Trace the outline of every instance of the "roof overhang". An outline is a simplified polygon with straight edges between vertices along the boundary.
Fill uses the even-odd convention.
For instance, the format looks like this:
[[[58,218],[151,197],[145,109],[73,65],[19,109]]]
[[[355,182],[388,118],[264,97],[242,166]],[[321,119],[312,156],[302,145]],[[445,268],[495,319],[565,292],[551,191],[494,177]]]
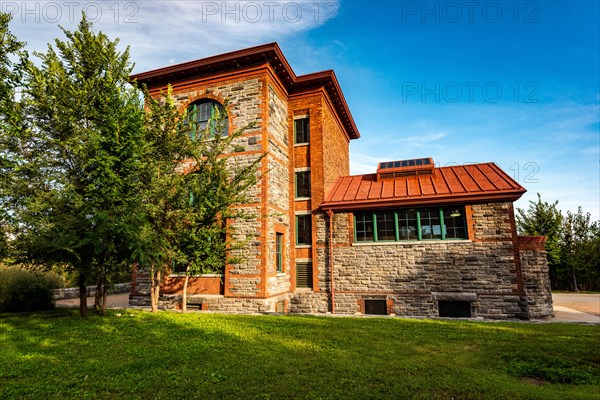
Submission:
[[[519,199],[527,190],[492,162],[459,166],[453,166],[434,168],[431,174],[423,174],[399,175],[387,178],[383,178],[377,174],[369,174],[339,177],[327,194],[320,208],[327,211],[343,211],[440,205],[471,204],[491,202],[513,202]]]
[[[277,42],[262,45],[174,65],[132,75],[130,79],[139,83],[144,84],[150,89],[162,86],[195,77],[240,70],[262,64],[269,63],[287,91],[290,96],[315,89],[324,88],[332,102],[343,125],[351,139],[358,139],[360,135],[334,72],[330,70],[297,76],[285,58]]]
[[[439,205],[474,204],[478,203],[499,202],[509,201],[513,202],[519,199],[526,191],[521,192],[507,193],[508,192],[483,194],[477,195],[467,194],[460,196],[455,195],[447,196],[426,197],[375,201],[322,203],[319,207],[326,211],[349,211],[375,209],[401,208],[422,206]]]

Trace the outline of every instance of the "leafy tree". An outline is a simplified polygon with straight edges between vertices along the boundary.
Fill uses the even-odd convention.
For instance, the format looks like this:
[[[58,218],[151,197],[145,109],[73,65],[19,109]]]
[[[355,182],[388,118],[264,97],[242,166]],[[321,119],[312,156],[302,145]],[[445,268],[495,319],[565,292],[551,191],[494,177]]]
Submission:
[[[8,253],[8,221],[10,217],[6,194],[7,182],[9,178],[9,173],[15,167],[15,158],[10,156],[9,149],[16,145],[13,139],[14,127],[21,126],[21,114],[20,103],[16,100],[17,92],[21,84],[24,65],[27,61],[28,54],[24,49],[24,43],[19,41],[10,31],[9,26],[11,18],[9,14],[0,12],[0,207],[0,262]]]
[[[129,258],[130,237],[136,230],[139,223],[137,192],[139,188],[140,161],[142,149],[143,105],[138,92],[128,84],[131,68],[128,49],[123,52],[117,50],[118,40],[112,42],[105,34],[93,32],[84,14],[76,32],[64,31],[67,41],[56,40],[54,48],[50,45],[45,53],[35,53],[41,60],[40,67],[29,62],[21,101],[27,121],[26,129],[17,130],[18,144],[10,152],[19,158],[18,167],[11,172],[10,199],[16,222],[15,254],[17,262],[48,267],[59,265],[76,273],[80,290],[80,314],[87,316],[86,283],[92,279],[106,283],[113,272],[125,267]]]
[[[540,193],[537,193],[538,198],[537,202],[531,201],[527,211],[518,208],[516,218],[517,228],[520,234],[524,235],[539,236],[547,236],[546,247],[548,262],[551,268],[557,266],[560,262],[560,248],[559,243],[561,228],[563,217],[560,211],[557,208],[558,200],[551,204],[547,202],[542,202]]]
[[[579,291],[579,286],[577,276],[585,278],[588,283],[587,286],[594,286],[592,282],[597,280],[600,252],[597,252],[599,246],[600,236],[598,230],[598,222],[592,223],[590,213],[584,213],[580,206],[575,214],[568,210],[563,222],[560,242],[561,248],[561,256],[565,269],[569,274],[571,289],[577,292]]]
[[[226,263],[238,261],[226,255],[229,250],[241,246],[243,241],[236,237],[229,220],[247,217],[241,210],[232,206],[246,202],[246,190],[257,183],[257,171],[262,157],[257,157],[251,162],[241,165],[233,153],[242,150],[235,144],[243,133],[254,126],[253,122],[227,135],[225,114],[215,109],[215,116],[203,131],[192,122],[186,123],[186,115],[180,115],[174,102],[170,90],[158,99],[147,96],[147,117],[145,168],[142,189],[140,194],[147,219],[135,252],[142,266],[149,268],[151,273],[151,299],[153,312],[157,309],[161,274],[174,266],[181,266],[185,273],[183,292],[182,311],[186,311],[189,275],[205,273],[222,273]]]

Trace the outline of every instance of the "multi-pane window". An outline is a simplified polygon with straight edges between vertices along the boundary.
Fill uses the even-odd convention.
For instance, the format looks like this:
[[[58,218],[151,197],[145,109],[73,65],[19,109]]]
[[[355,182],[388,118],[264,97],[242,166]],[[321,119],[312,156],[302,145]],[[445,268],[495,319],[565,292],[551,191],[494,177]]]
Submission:
[[[446,238],[450,239],[455,238],[459,239],[467,236],[463,210],[458,208],[443,208],[444,233]]]
[[[189,127],[191,139],[195,139],[201,136],[203,132],[207,132],[209,137],[214,135],[220,132],[222,136],[226,136],[228,133],[228,122],[226,110],[221,104],[213,100],[208,99],[204,99],[190,105],[187,110],[187,115],[183,122],[184,126]],[[218,114],[222,119],[217,118]],[[218,123],[223,124],[218,126]]]
[[[300,171],[295,173],[295,198],[303,198],[310,197],[310,171]]]
[[[299,245],[312,245],[312,230],[311,217],[310,213],[305,215],[296,215],[296,243]]]
[[[309,130],[309,117],[294,120],[294,135],[296,144],[300,144],[309,143],[309,139],[310,135]]]
[[[283,234],[281,233],[276,233],[275,253],[276,259],[276,271],[279,272],[283,272]]]
[[[440,209],[434,208],[428,208],[419,210],[420,219],[420,223],[421,237],[423,240],[430,239],[442,239],[442,233],[440,217]]]
[[[392,241],[396,240],[395,217],[395,213],[392,211],[380,211],[375,213],[376,218],[377,234],[378,240],[383,241]]]
[[[418,235],[417,212],[415,209],[410,209],[406,210],[402,210],[396,213],[398,220],[398,228],[399,240],[418,240]]]
[[[428,208],[359,212],[354,213],[355,225],[355,238],[357,242],[388,241],[464,239],[468,237],[465,220],[465,210],[463,206],[458,207],[432,207]]]
[[[355,213],[355,235],[357,241],[374,241],[374,233],[373,226],[374,228],[373,213],[371,212],[362,212],[360,213]]]

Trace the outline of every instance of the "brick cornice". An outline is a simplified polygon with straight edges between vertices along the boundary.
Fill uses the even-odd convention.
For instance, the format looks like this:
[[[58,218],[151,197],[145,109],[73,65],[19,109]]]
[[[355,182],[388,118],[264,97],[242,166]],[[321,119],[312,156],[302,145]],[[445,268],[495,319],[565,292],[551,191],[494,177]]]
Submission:
[[[292,95],[320,88],[326,91],[350,139],[358,139],[360,135],[334,72],[329,70],[297,76],[286,59],[277,43],[270,43],[245,49],[165,67],[132,75],[130,79],[139,83],[144,84],[151,90],[171,84],[179,83],[202,76],[209,76],[226,72],[237,73],[258,65],[270,64],[288,95]]]

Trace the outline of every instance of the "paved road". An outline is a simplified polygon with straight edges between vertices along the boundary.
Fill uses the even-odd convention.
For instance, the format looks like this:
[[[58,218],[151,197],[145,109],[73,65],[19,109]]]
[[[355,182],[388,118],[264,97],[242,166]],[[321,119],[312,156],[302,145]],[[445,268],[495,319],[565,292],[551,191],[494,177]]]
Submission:
[[[600,294],[589,294],[567,293],[553,293],[553,302],[555,306],[559,306],[566,307],[590,314],[600,317]]]
[[[112,294],[107,296],[107,307],[112,308],[124,308],[128,307],[129,297],[129,293],[124,293],[122,294]],[[56,301],[56,306],[67,307],[79,307],[79,298],[72,298],[70,299],[65,299]],[[88,306],[94,306],[95,297],[88,297],[87,302]]]

